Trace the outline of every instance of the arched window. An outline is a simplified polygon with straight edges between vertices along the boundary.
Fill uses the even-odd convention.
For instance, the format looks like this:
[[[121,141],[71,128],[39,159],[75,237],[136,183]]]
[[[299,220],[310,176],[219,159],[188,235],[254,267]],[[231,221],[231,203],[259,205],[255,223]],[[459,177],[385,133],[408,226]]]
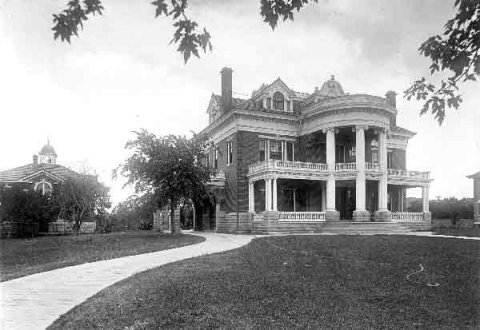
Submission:
[[[280,92],[276,92],[273,96],[273,101],[274,109],[280,110],[284,110],[284,96]]]
[[[42,193],[42,195],[49,194],[51,194],[53,188],[51,184],[48,182],[44,180],[40,181],[42,182],[37,182],[34,187],[34,190]]]

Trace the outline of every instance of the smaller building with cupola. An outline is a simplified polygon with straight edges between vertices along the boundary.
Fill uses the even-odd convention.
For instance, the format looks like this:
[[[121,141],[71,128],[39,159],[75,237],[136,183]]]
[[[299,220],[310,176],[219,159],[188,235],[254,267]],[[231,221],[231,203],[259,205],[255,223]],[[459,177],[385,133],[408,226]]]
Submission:
[[[232,91],[233,69],[223,68],[221,72],[221,95],[212,94],[207,110],[210,124],[199,133],[212,143],[207,155],[207,163],[217,169],[217,174],[209,185],[212,198],[198,208],[197,228],[212,229],[221,232],[249,232],[262,233],[304,231],[320,231],[329,224],[350,223],[379,223],[424,228],[430,227],[429,188],[432,181],[429,172],[409,169],[407,165],[406,152],[409,140],[417,134],[396,124],[397,111],[396,92],[386,91],[385,97],[363,94],[347,94],[338,80],[333,76],[310,93],[296,91],[279,78],[254,90],[249,98],[234,98]],[[423,211],[413,213],[406,210],[406,191],[415,187],[421,188],[423,196]]]
[[[38,154],[33,155],[32,159],[32,163],[10,169],[0,172],[0,187],[7,189],[14,186],[19,186],[29,190],[39,191],[43,194],[49,194],[60,184],[70,178],[75,178],[79,176],[79,174],[68,168],[57,163],[57,154],[53,146],[48,142],[40,150]]]

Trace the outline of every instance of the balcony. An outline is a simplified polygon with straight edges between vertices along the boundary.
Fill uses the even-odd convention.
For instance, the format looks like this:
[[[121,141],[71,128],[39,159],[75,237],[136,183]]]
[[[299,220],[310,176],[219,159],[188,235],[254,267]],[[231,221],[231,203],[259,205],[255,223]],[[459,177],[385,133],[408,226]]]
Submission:
[[[292,179],[323,180],[327,180],[329,172],[327,164],[319,163],[292,161],[270,160],[259,162],[249,166],[248,176],[260,179],[265,175],[274,175],[279,178]],[[432,181],[429,172],[388,169],[388,184],[408,185],[415,186],[424,185]],[[347,163],[335,163],[335,176],[337,180],[351,180],[356,178],[357,172],[357,167],[355,162]],[[367,162],[365,164],[366,180],[379,180],[382,175],[382,171],[378,163]]]
[[[336,163],[335,166],[335,170],[338,171],[356,171],[356,163],[352,162],[350,163]]]
[[[388,169],[388,175],[394,177],[401,177],[419,179],[430,179],[429,176],[429,172],[415,171],[408,171],[393,169]]]
[[[249,170],[249,177],[268,174],[275,174],[279,177],[288,178],[309,179],[313,177],[316,178],[325,178],[328,173],[327,165],[322,163],[301,162],[295,161],[267,160],[250,165]]]
[[[222,171],[218,171],[213,175],[211,176],[210,181],[210,182],[206,184],[212,186],[224,187],[225,185],[226,180],[225,173]]]

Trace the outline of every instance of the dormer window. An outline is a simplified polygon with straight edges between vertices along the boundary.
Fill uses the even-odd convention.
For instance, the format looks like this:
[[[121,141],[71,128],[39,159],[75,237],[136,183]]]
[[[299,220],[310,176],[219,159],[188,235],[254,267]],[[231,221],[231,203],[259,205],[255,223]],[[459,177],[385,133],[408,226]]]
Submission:
[[[284,110],[284,96],[280,92],[276,92],[273,96],[273,105],[274,109],[279,110]]]

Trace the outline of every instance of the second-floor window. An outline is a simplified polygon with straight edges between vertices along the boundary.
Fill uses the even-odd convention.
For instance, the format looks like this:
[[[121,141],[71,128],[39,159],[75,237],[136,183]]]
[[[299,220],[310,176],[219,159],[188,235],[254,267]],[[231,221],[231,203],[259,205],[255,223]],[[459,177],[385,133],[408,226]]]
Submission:
[[[228,141],[227,144],[227,165],[229,165],[233,163],[233,143],[232,141]]]
[[[290,161],[294,161],[294,156],[295,152],[294,143],[287,141],[279,140],[259,139],[259,160],[264,161],[269,159],[276,160]]]
[[[293,161],[294,159],[294,146],[292,142],[286,142],[286,154],[285,152],[286,159],[284,160],[289,161]]]
[[[274,109],[279,110],[284,110],[284,95],[279,92],[275,92],[273,96],[273,101]]]
[[[266,145],[267,141],[265,139],[261,139],[259,142],[259,160],[261,161],[265,161],[266,159]]]
[[[282,141],[275,140],[271,140],[270,143],[270,159],[278,160],[282,160]]]

